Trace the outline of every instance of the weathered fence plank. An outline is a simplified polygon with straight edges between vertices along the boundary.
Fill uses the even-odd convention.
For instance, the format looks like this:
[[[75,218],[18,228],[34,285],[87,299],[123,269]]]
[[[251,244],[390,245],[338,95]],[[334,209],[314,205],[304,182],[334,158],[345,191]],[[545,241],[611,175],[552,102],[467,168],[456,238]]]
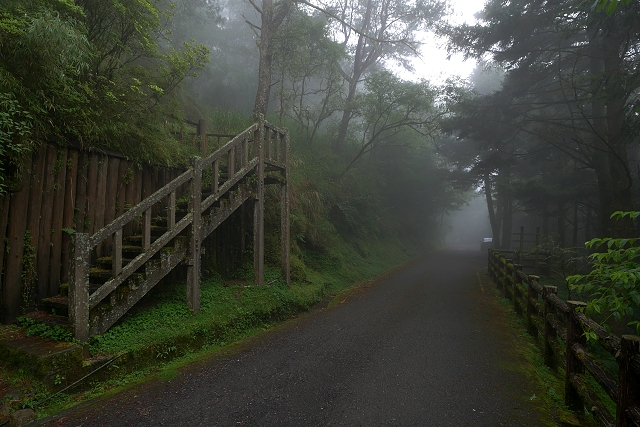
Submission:
[[[59,291],[61,272],[61,264],[60,264],[62,253],[61,249],[62,243],[62,235],[64,206],[68,151],[67,149],[61,149],[57,151],[56,164],[54,169],[55,179],[53,191],[54,201],[52,206],[53,210],[51,228],[51,248],[57,248],[50,251],[49,279],[47,295],[56,295]]]
[[[39,240],[41,212],[43,193],[44,182],[45,178],[44,175],[47,153],[47,145],[42,145],[37,151],[33,153],[32,160],[32,168],[33,172],[31,180],[31,189],[28,208],[26,206],[27,224],[27,228],[32,238],[32,244],[36,247],[40,247],[37,243]],[[25,274],[25,281],[32,286],[37,286],[37,278],[32,274]],[[37,250],[35,250],[36,258],[32,260],[36,268],[33,272],[37,272],[37,268],[39,260],[37,256]],[[42,298],[42,294],[38,293],[38,298]]]
[[[85,226],[85,220],[87,217],[87,191],[89,160],[89,154],[86,152],[79,153],[78,172],[76,179],[76,199],[75,208],[76,212],[74,222],[76,232],[84,232]]]
[[[56,179],[54,172],[57,158],[57,151],[56,147],[50,145],[47,147],[45,176],[44,180],[38,238],[37,255],[37,268],[38,298],[41,299],[49,295],[49,280],[50,266],[51,244],[51,228],[53,213],[52,207],[55,195],[55,189],[54,187]]]
[[[8,237],[6,247],[7,257],[5,269],[5,282],[3,290],[3,300],[4,322],[10,323],[14,321],[20,313],[21,306],[24,306],[21,284],[21,279],[23,268],[23,258],[24,240],[27,223],[27,218],[26,211],[28,204],[30,192],[31,165],[32,161],[31,156],[25,160],[24,168],[21,176],[20,189],[11,195],[8,226]]]
[[[91,235],[95,232],[95,224],[98,206],[97,205],[98,179],[98,171],[99,167],[98,162],[98,155],[95,153],[90,153],[89,157],[89,161],[87,169],[86,203],[87,208],[83,232],[87,233]]]
[[[105,156],[101,156],[98,160],[97,189],[95,204],[95,218],[91,233],[93,234],[100,230],[105,224],[106,194],[108,179],[109,158]],[[96,247],[96,256],[101,258],[106,251],[106,242],[103,242],[103,244]]]
[[[70,232],[74,227],[74,217],[76,205],[76,199],[78,176],[79,153],[76,149],[69,150],[68,156],[67,173],[64,195],[63,227],[61,247],[61,282],[64,283],[68,282],[68,278],[70,255]]]
[[[108,158],[107,179],[105,193],[105,201],[104,224],[109,224],[116,218],[117,214],[116,210],[117,204],[117,193],[119,184],[118,179],[119,169],[121,160],[118,158]],[[104,247],[105,253],[110,253],[112,249],[112,238],[108,238],[105,242]]]

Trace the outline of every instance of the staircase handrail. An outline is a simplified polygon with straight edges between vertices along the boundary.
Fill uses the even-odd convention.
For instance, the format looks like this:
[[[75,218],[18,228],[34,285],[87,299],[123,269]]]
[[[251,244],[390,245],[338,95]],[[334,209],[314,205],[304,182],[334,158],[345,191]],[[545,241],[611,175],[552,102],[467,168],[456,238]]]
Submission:
[[[258,132],[277,129],[261,120],[233,138],[219,149],[204,158],[194,157],[192,164],[198,164],[197,168],[193,166],[162,188],[152,194],[91,236],[86,233],[76,233],[72,236],[73,244],[72,268],[70,272],[69,303],[70,319],[74,328],[74,335],[81,341],[85,341],[89,335],[89,312],[187,227],[193,223],[194,209],[202,213],[258,166],[259,158],[256,152],[249,160],[249,140],[252,136],[255,141],[262,137]],[[201,202],[201,184],[195,191],[199,194],[191,194],[192,199],[198,201],[197,205],[190,204],[190,212],[179,221],[175,223],[176,199],[176,190],[183,185],[194,180],[197,170],[200,176],[205,167],[213,167],[213,176],[218,177],[218,161],[225,155],[229,155],[228,168],[228,178],[221,187],[216,179],[212,179],[212,194]],[[113,236],[114,246],[112,258],[112,277],[89,296],[89,280],[91,253],[102,241]],[[123,227],[143,214],[143,251],[124,267],[122,267],[122,251]],[[168,209],[167,231],[151,245],[150,239],[152,207],[165,197],[170,197]],[[238,150],[242,156],[239,170],[235,171],[235,155]],[[198,223],[202,222],[201,215],[197,215]],[[274,131],[276,135],[280,132]]]

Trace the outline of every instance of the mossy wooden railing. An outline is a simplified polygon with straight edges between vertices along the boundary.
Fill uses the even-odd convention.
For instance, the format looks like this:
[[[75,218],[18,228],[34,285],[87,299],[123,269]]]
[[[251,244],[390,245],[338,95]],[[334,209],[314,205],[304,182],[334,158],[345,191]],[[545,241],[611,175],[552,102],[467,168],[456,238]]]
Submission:
[[[289,218],[288,173],[289,140],[287,132],[261,120],[253,125],[208,156],[193,158],[188,170],[94,234],[74,233],[73,238],[69,285],[69,317],[77,340],[86,341],[89,336],[104,333],[156,284],[179,264],[187,264],[187,304],[195,315],[200,310],[200,258],[202,241],[239,207],[250,199],[254,199],[254,281],[261,286],[264,282],[264,195],[265,179],[281,185],[281,220],[282,276],[289,284]],[[110,271],[102,271],[95,267],[95,249],[108,240],[111,242]],[[135,245],[123,245],[123,227],[140,220],[142,232]],[[188,209],[179,215],[178,194],[188,195]],[[99,286],[91,285],[90,278],[100,274],[108,276]],[[165,212],[164,218],[152,218],[160,204]],[[124,250],[137,255],[124,263]],[[162,220],[161,235],[152,222]]]
[[[544,364],[555,370],[562,368],[565,372],[565,402],[570,409],[582,411],[586,407],[602,426],[628,427],[640,425],[640,337],[633,335],[618,336],[607,332],[598,323],[584,315],[580,310],[586,303],[578,301],[563,301],[557,295],[557,288],[552,286],[541,286],[538,276],[524,274],[519,266],[507,257],[514,252],[489,249],[489,274],[507,299],[513,302],[514,309],[517,314],[525,317],[529,334],[543,339]],[[595,332],[597,339],[593,346],[599,346],[603,355],[608,354],[615,358],[618,368],[617,376],[610,372],[601,360],[588,350],[585,331]],[[616,405],[615,415],[610,412],[601,397],[603,391]],[[595,390],[600,387],[600,394]]]

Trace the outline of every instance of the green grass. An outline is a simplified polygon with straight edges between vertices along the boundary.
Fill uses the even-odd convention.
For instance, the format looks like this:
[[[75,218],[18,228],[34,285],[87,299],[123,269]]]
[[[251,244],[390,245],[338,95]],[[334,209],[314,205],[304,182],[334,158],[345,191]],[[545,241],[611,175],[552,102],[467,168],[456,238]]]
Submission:
[[[198,315],[192,315],[186,304],[186,287],[184,283],[160,285],[141,301],[139,305],[103,335],[91,338],[90,349],[92,355],[122,356],[100,374],[102,379],[90,377],[85,382],[37,407],[38,417],[45,417],[87,400],[111,394],[155,378],[172,378],[181,367],[199,360],[208,360],[216,354],[231,351],[245,340],[272,328],[287,319],[308,311],[321,301],[327,301],[336,296],[340,299],[369,280],[415,257],[419,252],[407,250],[397,239],[343,242],[335,246],[331,254],[302,249],[300,255],[304,261],[305,279],[296,281],[288,288],[276,268],[267,267],[265,271],[265,286],[259,287],[252,284],[252,266],[248,265],[236,273],[233,280],[225,280],[216,275],[203,281],[201,288],[201,309]],[[20,373],[12,373],[11,384],[25,386],[18,402],[11,402],[11,408],[15,410],[37,404],[63,387],[49,391],[34,378],[22,378]],[[9,378],[3,373],[0,379]]]
[[[564,425],[581,425],[585,427],[597,427],[598,425],[590,414],[572,412],[564,405],[564,371],[560,366],[556,373],[544,364],[542,336],[535,338],[528,334],[525,318],[517,315],[514,310],[512,301],[505,299],[502,292],[497,290],[494,283],[486,276],[483,281],[485,289],[490,290],[496,298],[497,304],[502,310],[508,314],[508,321],[501,327],[507,327],[513,330],[514,344],[510,346],[510,352],[518,359],[524,362],[506,368],[521,372],[528,377],[532,382],[537,384],[541,392],[534,397],[539,401],[538,405],[544,419],[548,420],[549,426]]]

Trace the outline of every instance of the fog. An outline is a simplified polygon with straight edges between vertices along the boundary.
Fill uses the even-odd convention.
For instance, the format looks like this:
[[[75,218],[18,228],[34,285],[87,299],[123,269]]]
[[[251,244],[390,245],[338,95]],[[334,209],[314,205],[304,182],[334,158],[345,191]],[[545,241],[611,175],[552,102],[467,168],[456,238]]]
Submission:
[[[449,246],[456,246],[463,245],[479,249],[482,238],[488,237],[492,236],[485,199],[479,196],[469,201],[468,205],[464,206],[461,210],[451,213],[446,222],[445,226],[449,229],[445,236],[445,243]]]

